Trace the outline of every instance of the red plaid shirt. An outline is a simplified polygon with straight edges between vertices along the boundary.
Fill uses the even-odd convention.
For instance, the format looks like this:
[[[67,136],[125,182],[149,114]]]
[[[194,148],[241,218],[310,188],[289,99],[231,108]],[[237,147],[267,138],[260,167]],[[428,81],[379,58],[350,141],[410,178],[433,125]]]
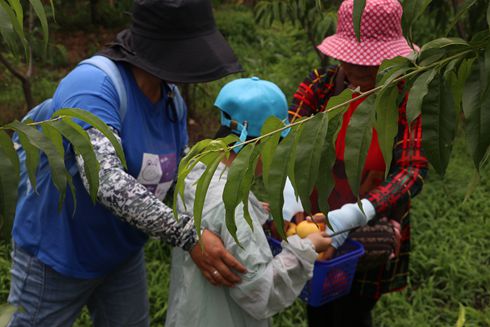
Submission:
[[[397,220],[401,225],[401,232],[402,236],[400,254],[386,264],[370,271],[362,273],[358,272],[352,288],[352,293],[377,299],[384,293],[400,289],[406,286],[407,282],[409,256],[410,248],[410,234],[409,211],[411,198],[420,192],[423,185],[423,179],[428,169],[428,162],[421,150],[421,118],[416,119],[409,129],[406,117],[406,96],[399,108],[398,131],[394,144],[393,158],[389,174],[386,179],[380,179],[368,188],[363,195],[375,206],[377,218],[386,217]],[[293,123],[296,119],[323,111],[329,99],[333,95],[335,87],[335,78],[338,71],[338,66],[331,66],[324,69],[314,70],[300,85],[293,97],[293,102],[289,111],[290,119]],[[345,172],[342,162],[337,161],[333,171],[337,180],[345,179]],[[336,202],[332,208],[351,202],[356,199],[349,196],[344,199],[332,201],[332,195],[328,202]]]

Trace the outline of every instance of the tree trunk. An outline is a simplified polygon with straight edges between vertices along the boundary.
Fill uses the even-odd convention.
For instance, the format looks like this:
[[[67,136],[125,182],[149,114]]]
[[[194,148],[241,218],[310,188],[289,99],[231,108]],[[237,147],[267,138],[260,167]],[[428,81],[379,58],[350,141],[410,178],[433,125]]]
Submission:
[[[0,53],[0,63],[2,63],[7,69],[13,75],[21,81],[23,91],[27,106],[28,109],[34,107],[34,101],[32,96],[31,85],[29,76],[27,76],[23,74],[18,70]]]

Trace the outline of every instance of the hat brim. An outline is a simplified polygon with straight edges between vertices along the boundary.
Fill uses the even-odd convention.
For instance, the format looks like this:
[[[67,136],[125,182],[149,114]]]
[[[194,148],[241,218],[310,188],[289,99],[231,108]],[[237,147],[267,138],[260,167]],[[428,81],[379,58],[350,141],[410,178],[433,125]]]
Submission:
[[[390,59],[399,56],[407,56],[415,51],[408,44],[405,38],[401,38],[392,40],[362,40],[359,42],[355,39],[346,39],[336,34],[329,37],[325,38],[321,44],[317,48],[324,54],[340,61],[358,65],[373,66],[377,66],[381,64],[383,60]]]
[[[109,48],[105,49],[99,53],[117,61],[123,61],[134,65],[165,81],[180,83],[194,83],[207,82],[219,79],[227,75],[243,71],[243,70],[232,50],[220,32],[216,30],[208,34],[192,38],[183,39],[161,40],[138,38],[138,49],[146,49],[142,52],[135,49],[133,36],[130,30],[126,29],[118,34],[116,41],[111,44]]]

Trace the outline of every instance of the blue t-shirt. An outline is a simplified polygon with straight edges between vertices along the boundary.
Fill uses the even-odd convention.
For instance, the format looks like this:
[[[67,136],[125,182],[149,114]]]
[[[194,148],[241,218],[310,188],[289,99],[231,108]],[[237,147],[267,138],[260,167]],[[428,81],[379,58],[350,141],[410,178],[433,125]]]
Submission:
[[[147,239],[146,235],[115,216],[110,211],[99,204],[93,204],[83,185],[78,171],[73,177],[77,200],[75,209],[71,194],[68,190],[62,209],[58,210],[59,193],[52,182],[46,157],[42,154],[37,176],[37,192],[33,192],[32,188],[27,182],[19,186],[19,197],[13,231],[13,237],[16,244],[55,270],[65,275],[78,278],[96,278],[110,272],[140,250]],[[121,138],[128,166],[128,172],[162,200],[175,178],[180,155],[188,141],[185,116],[178,120],[167,104],[167,92],[162,92],[163,98],[156,103],[152,103],[138,87],[129,68],[124,64],[118,64],[127,94],[127,113],[122,122],[119,116],[119,97],[111,80],[104,72],[91,65],[79,65],[62,80],[54,94],[52,110],[69,107],[82,108],[96,115],[106,123],[116,129]],[[73,163],[73,151],[67,145],[67,155]],[[178,105],[185,106],[182,101],[174,101]],[[89,128],[85,123],[81,123],[84,128]]]

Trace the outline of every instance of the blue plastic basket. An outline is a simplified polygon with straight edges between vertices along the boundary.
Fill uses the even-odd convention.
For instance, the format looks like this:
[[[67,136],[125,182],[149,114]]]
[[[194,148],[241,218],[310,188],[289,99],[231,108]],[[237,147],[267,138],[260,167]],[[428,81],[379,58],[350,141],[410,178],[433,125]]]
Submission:
[[[316,307],[348,294],[350,291],[359,257],[364,254],[364,249],[361,243],[348,239],[336,252],[335,256],[331,259],[326,261],[316,261],[314,267],[313,275],[312,279],[307,282],[299,297],[310,305]],[[282,251],[281,243],[277,240],[269,236],[267,236],[271,250],[274,256]]]

